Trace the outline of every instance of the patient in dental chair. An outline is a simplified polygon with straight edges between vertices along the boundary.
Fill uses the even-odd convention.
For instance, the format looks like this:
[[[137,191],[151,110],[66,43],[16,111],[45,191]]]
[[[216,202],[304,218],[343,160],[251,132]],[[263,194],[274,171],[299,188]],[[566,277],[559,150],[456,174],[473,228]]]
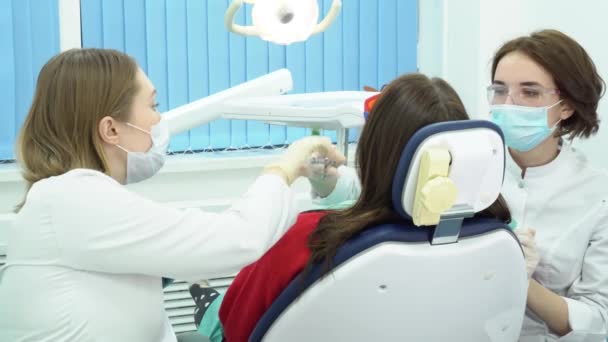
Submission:
[[[398,222],[401,218],[392,210],[391,199],[392,181],[402,150],[416,131],[430,124],[446,121],[465,120],[469,118],[459,97],[452,87],[440,78],[429,78],[420,74],[408,74],[393,81],[382,90],[367,116],[367,120],[359,138],[356,158],[361,186],[360,194],[350,201],[332,207],[330,210],[319,210],[302,213],[294,224],[277,243],[257,261],[242,269],[226,293],[221,295],[211,288],[194,285],[191,292],[197,304],[196,319],[199,324],[199,332],[207,336],[213,341],[247,341],[259,320],[279,295],[298,274],[308,272],[314,263],[323,263],[326,275],[331,267],[331,261],[342,244],[369,227],[383,223]],[[497,218],[506,222],[511,221],[510,213],[503,198],[499,197],[497,201],[478,216]]]

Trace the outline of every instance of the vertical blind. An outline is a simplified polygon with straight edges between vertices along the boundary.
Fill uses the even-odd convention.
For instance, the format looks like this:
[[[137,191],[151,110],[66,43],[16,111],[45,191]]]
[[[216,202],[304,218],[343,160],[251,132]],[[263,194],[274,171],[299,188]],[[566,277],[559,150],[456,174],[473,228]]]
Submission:
[[[228,33],[224,26],[223,19],[229,0],[81,0],[82,42],[84,47],[114,48],[134,56],[157,88],[161,112],[173,108],[281,68],[288,68],[294,77],[294,93],[360,89],[365,85],[378,87],[400,74],[416,70],[417,26],[417,0],[344,0],[341,13],[326,32],[312,37],[306,42],[294,44],[286,47],[268,43],[254,37],[248,38]],[[0,160],[14,159],[14,143],[20,126],[28,110],[40,67],[53,55],[59,52],[58,0],[0,0],[0,71],[0,101],[4,109],[0,114]],[[307,134],[306,129],[272,126],[258,122],[237,120],[218,120],[173,138],[171,145],[173,151],[216,149],[284,144]],[[237,23],[251,25],[250,6],[246,6],[237,16]],[[319,0],[322,13],[327,12],[332,0]]]
[[[14,159],[14,145],[18,131],[26,115],[30,105],[38,73],[43,64],[51,57],[59,52],[59,33],[58,0],[0,0],[0,161]]]
[[[244,37],[229,33],[224,26],[224,14],[229,4],[229,0],[81,0],[81,11],[83,47],[115,48],[134,56],[157,88],[161,112],[187,103],[281,68],[289,68],[294,80],[294,93],[345,90],[359,90],[365,85],[377,87],[404,73],[416,70],[417,40],[417,0],[344,0],[341,13],[326,32],[312,37],[307,41],[285,47],[265,42],[256,37]],[[236,148],[284,144],[309,133],[303,128],[271,126],[260,122],[237,120],[217,120],[173,138],[170,149],[176,151]],[[246,5],[238,14],[236,20],[241,25],[251,25],[251,6]],[[326,14],[333,0],[318,0],[321,11]]]

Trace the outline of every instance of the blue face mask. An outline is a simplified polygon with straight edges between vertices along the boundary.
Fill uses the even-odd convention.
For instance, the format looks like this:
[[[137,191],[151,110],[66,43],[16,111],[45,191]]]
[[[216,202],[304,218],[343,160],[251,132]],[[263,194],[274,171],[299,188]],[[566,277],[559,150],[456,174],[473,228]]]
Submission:
[[[548,138],[554,131],[557,123],[552,127],[548,127],[548,110],[562,102],[560,101],[548,107],[531,107],[506,104],[500,105],[492,105],[490,109],[491,117],[491,121],[500,127],[503,132],[505,139],[505,144],[509,147],[522,152],[527,152],[535,148]]]

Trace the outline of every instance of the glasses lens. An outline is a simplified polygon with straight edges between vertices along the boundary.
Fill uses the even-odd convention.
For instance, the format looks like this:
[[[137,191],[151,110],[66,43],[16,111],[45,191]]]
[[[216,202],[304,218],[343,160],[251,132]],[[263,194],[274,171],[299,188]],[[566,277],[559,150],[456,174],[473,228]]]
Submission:
[[[503,85],[492,85],[487,88],[487,99],[490,104],[505,104],[509,95],[514,104],[534,107],[543,106],[545,94],[549,92],[549,91],[542,87],[538,86],[524,86],[515,90],[510,92],[509,88]]]
[[[507,87],[499,85],[492,85],[487,88],[487,98],[489,103],[492,104],[504,104],[506,101],[509,94],[509,91]]]
[[[522,104],[529,106],[538,106],[543,104],[543,99],[545,91],[543,88],[537,87],[522,87],[518,94],[519,99]]]

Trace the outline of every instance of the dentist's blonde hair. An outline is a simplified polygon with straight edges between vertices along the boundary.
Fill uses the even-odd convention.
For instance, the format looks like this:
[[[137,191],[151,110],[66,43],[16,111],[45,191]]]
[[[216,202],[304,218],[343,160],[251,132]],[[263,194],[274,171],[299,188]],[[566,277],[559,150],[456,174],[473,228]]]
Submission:
[[[107,174],[108,168],[98,131],[98,126],[101,119],[109,115],[118,120],[126,121],[132,102],[137,90],[136,77],[138,67],[134,59],[119,51],[103,49],[72,49],[59,54],[50,59],[41,69],[31,107],[21,129],[17,143],[17,158],[21,165],[23,176],[27,184],[27,191],[39,180],[63,174],[73,169],[82,168],[97,170]],[[18,211],[25,204],[25,200],[17,207]]]

